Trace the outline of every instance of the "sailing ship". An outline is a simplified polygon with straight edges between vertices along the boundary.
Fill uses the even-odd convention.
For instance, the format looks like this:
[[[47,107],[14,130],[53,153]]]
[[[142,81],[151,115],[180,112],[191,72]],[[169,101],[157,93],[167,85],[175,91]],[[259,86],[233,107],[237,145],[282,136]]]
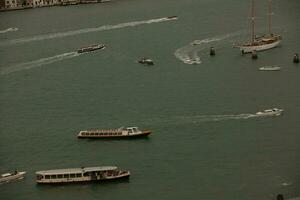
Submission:
[[[252,0],[251,3],[251,40],[248,42],[237,46],[241,51],[243,54],[246,53],[250,53],[254,51],[261,51],[270,49],[275,47],[279,45],[282,39],[282,36],[278,34],[274,34],[272,31],[272,26],[271,28],[272,20],[272,14],[273,16],[272,9],[272,0],[268,0],[268,32],[262,36],[258,37],[256,36],[255,31],[255,26],[254,5],[254,0]]]

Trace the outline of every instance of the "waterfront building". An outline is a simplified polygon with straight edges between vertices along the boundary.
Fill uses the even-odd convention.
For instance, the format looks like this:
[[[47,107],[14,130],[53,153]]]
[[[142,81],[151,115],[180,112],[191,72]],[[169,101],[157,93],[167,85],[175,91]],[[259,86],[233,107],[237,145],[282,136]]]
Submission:
[[[5,0],[5,8],[7,9],[11,9],[19,7],[17,5],[17,0]]]
[[[4,9],[5,7],[5,0],[0,0],[0,9]]]

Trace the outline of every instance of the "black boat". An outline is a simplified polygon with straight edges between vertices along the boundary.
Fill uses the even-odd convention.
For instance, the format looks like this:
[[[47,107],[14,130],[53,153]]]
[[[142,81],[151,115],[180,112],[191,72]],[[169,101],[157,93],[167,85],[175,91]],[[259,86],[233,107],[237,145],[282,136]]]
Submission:
[[[138,63],[142,64],[153,65],[154,65],[154,64],[153,60],[152,60],[148,58],[143,57],[143,59],[142,57],[139,61],[138,59]]]

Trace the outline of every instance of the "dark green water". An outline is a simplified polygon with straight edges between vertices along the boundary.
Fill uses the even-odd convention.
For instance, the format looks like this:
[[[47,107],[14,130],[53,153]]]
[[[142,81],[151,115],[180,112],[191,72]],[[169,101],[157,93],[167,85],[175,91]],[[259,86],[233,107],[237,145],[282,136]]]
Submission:
[[[170,0],[151,1],[141,0],[117,0],[107,4],[84,5],[65,7],[55,7],[0,13],[0,31],[14,26],[20,30],[0,34],[0,169],[0,174],[13,169],[25,170],[28,174],[24,180],[0,185],[0,199],[163,199],[209,199],[214,200],[251,199],[273,199],[277,193],[283,193],[289,198],[300,197],[299,144],[300,116],[300,66],[292,63],[293,54],[300,51],[299,0],[274,1],[274,31],[282,33],[284,39],[280,47],[259,54],[259,59],[254,61],[248,56],[241,56],[238,50],[231,47],[233,42],[247,38],[249,1],[193,0],[178,1]],[[35,171],[51,169],[101,165],[114,165],[130,170],[132,175],[129,181],[98,184],[55,186],[40,186],[35,184]],[[116,128],[122,126],[136,126],[154,131],[149,138],[130,140],[79,140],[75,137],[79,131],[90,128]],[[250,114],[272,107],[285,108],[284,116],[275,118],[259,118]],[[106,43],[107,49],[79,56],[73,51],[78,48],[93,43]],[[189,54],[195,54],[201,58],[202,63],[198,65],[187,65],[175,56],[177,50]],[[265,30],[265,2],[259,2],[257,28],[260,33]],[[142,56],[152,57],[156,63],[153,67],[141,66],[134,61]],[[283,69],[278,72],[259,72],[258,67],[275,64]],[[179,20],[155,22],[146,21],[178,14]],[[217,54],[213,59],[207,55],[210,45],[215,46]],[[195,40],[212,41],[195,46],[188,45]]]

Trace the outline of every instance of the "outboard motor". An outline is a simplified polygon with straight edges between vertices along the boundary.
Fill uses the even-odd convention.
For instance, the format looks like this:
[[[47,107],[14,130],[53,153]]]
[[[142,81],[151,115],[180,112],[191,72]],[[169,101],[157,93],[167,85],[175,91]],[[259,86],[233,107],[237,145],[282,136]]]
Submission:
[[[294,63],[299,63],[299,57],[298,53],[295,53],[293,60]]]
[[[284,200],[284,198],[282,194],[278,194],[276,199],[279,200]]]

